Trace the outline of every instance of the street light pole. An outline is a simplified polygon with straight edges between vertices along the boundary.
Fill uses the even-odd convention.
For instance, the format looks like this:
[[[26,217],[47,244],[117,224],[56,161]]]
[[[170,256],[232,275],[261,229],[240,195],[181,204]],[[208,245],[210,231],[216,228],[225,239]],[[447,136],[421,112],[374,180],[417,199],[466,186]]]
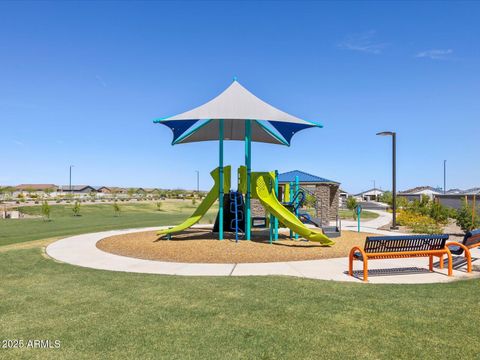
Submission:
[[[199,170],[196,170],[197,178],[197,193],[199,193]]]
[[[392,136],[392,223],[391,230],[397,230],[398,228],[396,222],[396,133],[389,131],[381,132],[376,135],[383,136]]]
[[[71,196],[72,193],[72,167],[74,167],[74,165],[70,165],[69,170],[69,192]]]
[[[444,196],[446,193],[446,164],[447,160],[444,160],[444,188],[443,186],[444,190]]]

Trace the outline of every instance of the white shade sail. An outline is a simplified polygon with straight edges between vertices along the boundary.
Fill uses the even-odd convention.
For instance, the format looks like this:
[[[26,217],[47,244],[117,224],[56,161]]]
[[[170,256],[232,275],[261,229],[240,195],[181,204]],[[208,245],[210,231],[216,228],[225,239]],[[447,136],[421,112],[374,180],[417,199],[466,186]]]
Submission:
[[[300,130],[311,127],[321,127],[321,125],[301,119],[280,110],[263,101],[250,92],[235,80],[228,88],[215,98],[204,104],[193,109],[177,115],[157,120],[155,122],[165,125],[172,129],[174,135],[173,144],[214,140],[218,140],[219,134],[219,120],[224,120],[224,140],[245,140],[245,121],[252,120],[252,128],[251,141],[276,144],[289,145],[293,135]]]

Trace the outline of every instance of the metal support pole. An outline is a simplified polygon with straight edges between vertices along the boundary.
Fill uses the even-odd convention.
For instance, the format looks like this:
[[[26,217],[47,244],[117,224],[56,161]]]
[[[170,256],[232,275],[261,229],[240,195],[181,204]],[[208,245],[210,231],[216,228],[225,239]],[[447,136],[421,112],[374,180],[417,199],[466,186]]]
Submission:
[[[446,162],[448,161],[444,160],[444,190],[443,192],[445,196],[446,193]]]
[[[293,205],[294,195],[293,190],[294,192],[294,183],[292,182],[290,182],[290,202],[289,200],[290,205]],[[289,233],[289,238],[291,239],[293,236],[293,232],[290,228]]]
[[[197,178],[197,193],[199,193],[199,170],[196,170]]]
[[[396,191],[396,134],[397,133],[393,132],[392,137],[392,210],[393,214],[392,225],[391,229],[396,230],[394,229],[398,229],[398,228],[396,224]]]
[[[295,196],[296,198],[294,204],[293,204],[296,208],[295,213],[295,215],[298,219],[299,213],[299,208],[298,210],[299,200],[299,178],[297,175],[295,178]],[[295,233],[295,240],[298,240],[299,237],[297,233]]]
[[[277,217],[274,217],[274,240],[277,241],[278,239],[278,233],[279,221]],[[276,169],[275,174],[275,194],[278,199],[279,190],[278,177],[278,172]]]
[[[223,155],[223,151],[224,129],[224,121],[222,118],[219,122],[219,184],[219,236],[219,240],[223,240],[223,227],[224,211],[223,207],[224,201],[224,174]]]
[[[70,165],[69,170],[69,198],[73,198],[72,191],[72,169],[73,165]]]
[[[251,240],[251,179],[251,120],[246,120],[245,123],[245,164],[247,171],[247,189],[245,199],[245,208],[246,212],[245,223],[245,236],[246,240]]]

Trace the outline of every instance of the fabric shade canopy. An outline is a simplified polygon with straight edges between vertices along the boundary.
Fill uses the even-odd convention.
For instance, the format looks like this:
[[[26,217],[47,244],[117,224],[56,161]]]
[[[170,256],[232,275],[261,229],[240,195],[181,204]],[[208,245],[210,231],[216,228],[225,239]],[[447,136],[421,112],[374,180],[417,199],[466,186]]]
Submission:
[[[292,138],[295,133],[306,128],[322,126],[314,122],[303,120],[280,110],[261,100],[250,92],[235,80],[225,91],[210,101],[196,108],[174,116],[156,120],[154,122],[162,124],[170,128],[174,136],[172,144],[176,144],[214,140],[219,140],[219,121],[214,120],[223,120],[223,126],[224,140],[245,140],[245,121],[251,121],[251,141],[285,145],[289,145]]]

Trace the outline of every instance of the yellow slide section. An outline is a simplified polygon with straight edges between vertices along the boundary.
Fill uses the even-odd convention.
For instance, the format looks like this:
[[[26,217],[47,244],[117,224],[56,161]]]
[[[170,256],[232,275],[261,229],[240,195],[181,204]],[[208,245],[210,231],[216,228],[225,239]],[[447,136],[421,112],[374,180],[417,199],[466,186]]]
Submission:
[[[290,211],[281,204],[276,197],[273,185],[274,183],[274,175],[271,173],[252,173],[252,197],[258,198],[267,211],[272,214],[282,223],[290,229],[301,236],[310,241],[317,242],[327,246],[330,246],[335,244],[332,240],[320,232],[307,227]]]
[[[161,230],[156,234],[162,236],[168,235],[173,233],[177,233],[187,229],[199,222],[200,220],[214,203],[218,199],[219,189],[219,169],[221,168],[216,168],[210,173],[215,182],[214,185],[210,191],[200,204],[193,214],[181,224],[171,228]],[[231,168],[230,166],[224,166],[224,192],[226,193],[230,190]]]

